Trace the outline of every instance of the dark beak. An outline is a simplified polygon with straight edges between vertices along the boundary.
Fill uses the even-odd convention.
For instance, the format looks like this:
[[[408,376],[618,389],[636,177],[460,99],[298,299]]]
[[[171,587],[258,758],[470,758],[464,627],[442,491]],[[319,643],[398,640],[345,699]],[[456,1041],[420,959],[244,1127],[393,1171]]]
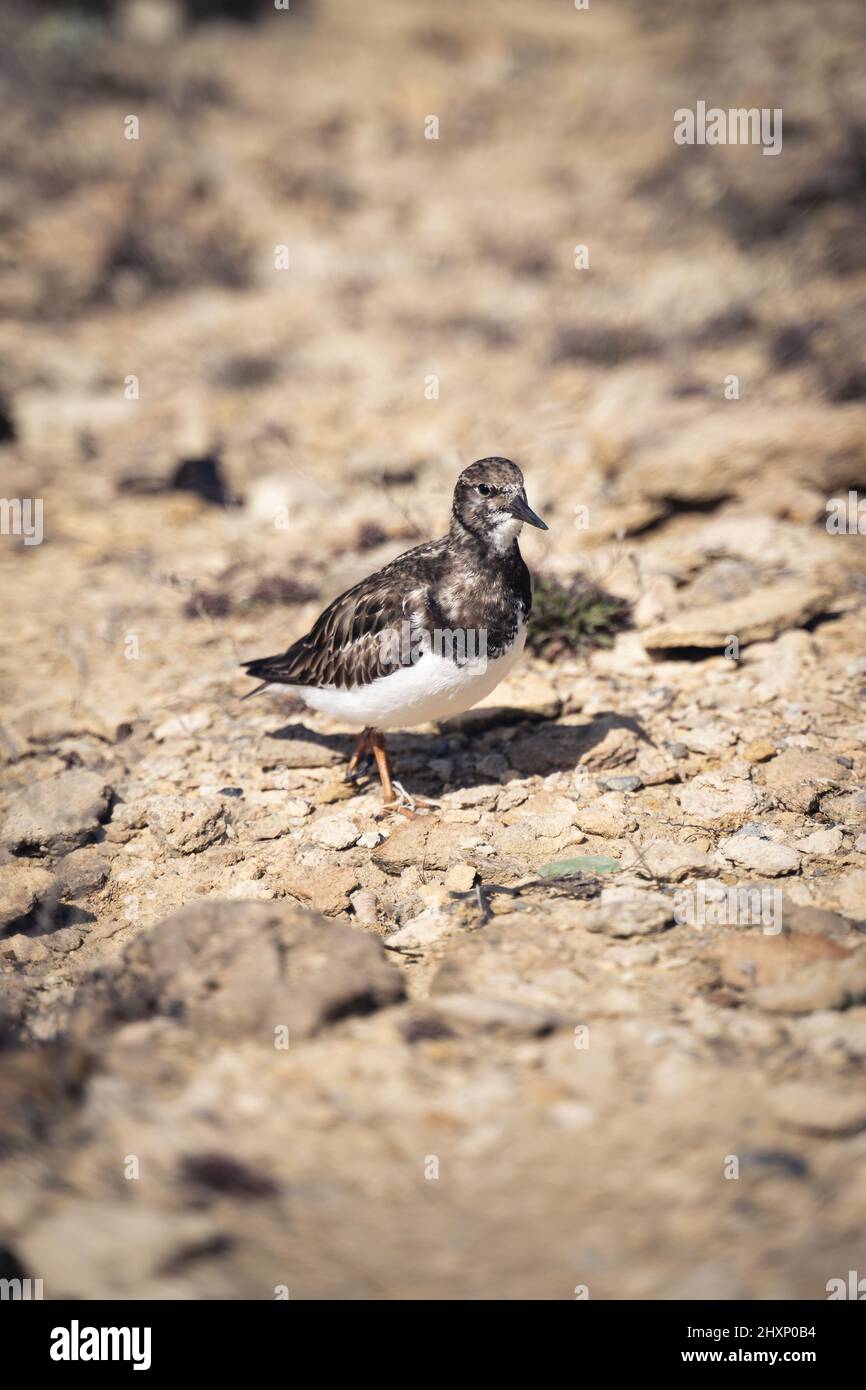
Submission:
[[[547,525],[529,506],[524,496],[518,495],[511,504],[509,509],[512,515],[522,521],[543,530],[549,529]]]

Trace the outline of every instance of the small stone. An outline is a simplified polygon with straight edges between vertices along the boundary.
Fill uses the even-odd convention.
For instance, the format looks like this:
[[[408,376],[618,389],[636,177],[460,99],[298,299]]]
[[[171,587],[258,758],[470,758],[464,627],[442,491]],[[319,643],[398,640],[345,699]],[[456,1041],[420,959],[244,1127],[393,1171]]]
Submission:
[[[459,929],[459,918],[443,911],[435,906],[431,906],[383,940],[385,947],[389,950],[408,955],[419,955],[437,944],[445,938],[454,935]]]
[[[143,798],[132,802],[119,802],[113,808],[111,820],[106,827],[105,836],[110,843],[125,844],[137,830],[144,829],[148,822],[149,799]]]
[[[434,817],[426,817],[394,825],[387,840],[373,851],[372,858],[376,866],[388,874],[398,876],[408,868],[416,871],[418,865],[423,864],[427,870],[447,871],[454,863],[459,843],[458,834],[451,826],[440,824]]]
[[[675,759],[681,760],[689,758],[689,750],[683,742],[679,741],[667,743],[668,750]]]
[[[50,959],[50,953],[42,939],[31,937],[20,933],[8,937],[0,942],[0,957],[27,963],[36,963]]]
[[[312,869],[306,869],[301,866],[290,864],[283,870],[274,867],[270,872],[270,879],[277,883],[280,890],[304,904],[314,908],[328,916],[333,916],[348,911],[352,895],[358,887],[358,875],[354,869],[327,865]]]
[[[51,895],[55,888],[51,874],[42,868],[24,863],[13,862],[0,867],[0,931],[8,929],[18,920],[28,916],[38,903]]]
[[[682,741],[690,752],[711,756],[720,757],[736,740],[736,732],[722,725],[706,725],[687,731],[683,736]]]
[[[777,751],[775,744],[765,740],[757,740],[747,744],[742,751],[746,760],[751,763],[763,763],[774,757]]]
[[[477,875],[476,869],[471,865],[463,863],[453,865],[448,871],[444,880],[444,887],[452,892],[467,892],[471,890],[475,882]]]
[[[714,771],[701,773],[675,790],[674,794],[682,810],[689,818],[721,828],[735,829],[758,805],[758,797],[755,788],[749,780]]]
[[[320,818],[311,825],[310,834],[314,842],[324,848],[339,850],[347,849],[356,843],[361,832],[356,822],[346,815],[339,814]]]
[[[854,843],[854,850],[860,853],[866,853],[866,834],[859,835]]]
[[[360,835],[357,841],[358,847],[369,849],[375,848],[382,843],[387,837],[385,833],[379,829],[371,829]]]
[[[249,823],[248,832],[251,839],[255,841],[263,841],[284,837],[292,828],[292,818],[283,811],[264,816],[260,819]]]
[[[783,901],[783,918],[785,931],[797,932],[809,935],[823,935],[841,943],[845,942],[851,933],[851,929],[845,917],[837,913],[809,904],[793,902],[784,896]]]
[[[761,839],[766,839],[771,838],[768,827],[760,822],[754,821],[746,821],[735,833],[739,836],[752,836]]]
[[[623,885],[614,885],[603,890],[599,899],[591,905],[591,917],[587,924],[590,930],[599,931],[611,937],[630,937],[662,930],[674,921],[673,900],[664,893],[631,888]]]
[[[848,826],[861,826],[866,824],[866,792],[858,791],[847,795],[831,796],[824,799],[821,804],[822,813],[833,820]]]
[[[678,882],[688,877],[702,875],[706,877],[717,870],[717,866],[709,854],[692,845],[659,839],[652,841],[636,850],[630,847],[623,853],[622,862],[624,868],[632,869],[639,875],[667,882]]]
[[[635,792],[641,789],[643,785],[641,777],[634,775],[605,778],[598,783],[606,790],[616,792]]]
[[[833,757],[826,754],[795,747],[787,747],[765,766],[761,773],[765,787],[772,793],[778,804],[788,810],[808,814],[824,792],[836,786],[844,777],[844,772]],[[821,808],[826,814],[826,806]]]
[[[810,855],[827,856],[835,854],[841,846],[843,841],[843,832],[837,828],[825,830],[818,830],[801,840],[795,842],[797,850]]]
[[[220,800],[167,795],[150,798],[148,810],[148,824],[154,836],[159,843],[182,854],[198,853],[225,837],[227,828],[226,810]]]
[[[734,835],[721,842],[719,846],[720,851],[726,858],[744,868],[754,872],[772,877],[799,872],[800,866],[800,855],[796,850],[755,836],[747,835]]]
[[[376,925],[378,920],[378,901],[375,893],[371,890],[362,888],[350,894],[350,902],[352,910],[359,924],[367,927]]]
[[[579,829],[589,835],[604,837],[620,838],[637,829],[637,821],[610,807],[599,805],[578,810],[576,822]]]
[[[159,743],[171,738],[190,736],[203,731],[209,727],[212,721],[210,713],[204,709],[187,713],[170,719],[162,723],[154,730],[153,737]]]
[[[262,880],[245,879],[236,882],[227,889],[226,896],[230,899],[269,901],[275,897],[274,890],[266,885]]]
[[[110,870],[110,859],[99,846],[86,846],[62,858],[56,868],[54,878],[55,889],[59,897],[65,901],[73,901],[97,891],[107,880]]]
[[[53,931],[43,939],[45,943],[53,954],[64,954],[79,948],[86,935],[85,929],[80,926],[68,926]]]

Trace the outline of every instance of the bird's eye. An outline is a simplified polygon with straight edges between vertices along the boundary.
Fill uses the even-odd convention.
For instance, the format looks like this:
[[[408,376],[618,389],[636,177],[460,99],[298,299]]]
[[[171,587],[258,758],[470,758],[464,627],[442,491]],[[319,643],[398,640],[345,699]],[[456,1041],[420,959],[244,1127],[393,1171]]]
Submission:
[[[484,496],[488,496],[491,494],[492,490],[490,486],[484,483],[478,485],[478,490],[480,494]]]

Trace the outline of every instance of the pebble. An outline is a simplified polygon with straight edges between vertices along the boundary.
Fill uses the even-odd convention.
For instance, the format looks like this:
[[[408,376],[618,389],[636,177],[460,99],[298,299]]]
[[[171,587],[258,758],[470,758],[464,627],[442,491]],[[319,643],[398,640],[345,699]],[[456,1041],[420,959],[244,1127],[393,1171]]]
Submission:
[[[0,930],[7,929],[18,920],[27,916],[40,901],[51,895],[55,886],[51,874],[42,868],[25,863],[13,862],[0,867]]]
[[[356,822],[346,815],[332,815],[319,818],[311,827],[310,834],[314,842],[324,848],[339,850],[347,849],[356,843],[361,832]]]
[[[684,814],[692,819],[721,827],[728,825],[733,829],[745,817],[758,806],[758,795],[752,783],[746,779],[719,772],[704,772],[674,790],[674,794]]]
[[[469,892],[474,885],[477,875],[476,869],[471,865],[463,863],[453,864],[446,874],[444,881],[445,888],[452,892]]]
[[[590,930],[599,931],[611,937],[630,937],[662,930],[674,921],[673,899],[664,893],[655,891],[635,889],[622,885],[614,885],[603,890],[599,900],[592,905],[591,918],[587,924]]]
[[[210,713],[205,710],[194,711],[169,719],[158,726],[153,733],[154,739],[159,743],[171,738],[186,736],[201,732],[208,728],[212,722]]]
[[[60,898],[67,901],[72,901],[96,891],[106,882],[110,871],[110,859],[99,846],[86,846],[62,858],[56,868],[54,878],[55,889]]]
[[[357,845],[362,848],[369,849],[375,848],[387,838],[387,835],[383,829],[371,829],[360,835],[357,841]]]
[[[794,849],[783,845],[779,845],[753,835],[734,835],[721,842],[719,848],[724,857],[743,868],[772,877],[798,872],[800,867],[800,854]]]
[[[350,903],[356,919],[361,926],[374,926],[378,919],[378,900],[376,895],[372,890],[361,888],[350,895]]]
[[[641,789],[643,785],[641,777],[634,775],[628,775],[599,780],[599,785],[606,790],[616,792],[635,792]]]
[[[219,800],[168,795],[152,797],[148,809],[148,825],[158,842],[182,854],[197,853],[222,839],[227,833],[228,824],[224,804]]]
[[[841,846],[843,841],[843,832],[837,828],[816,831],[795,843],[798,850],[809,855],[827,856],[835,854]]]

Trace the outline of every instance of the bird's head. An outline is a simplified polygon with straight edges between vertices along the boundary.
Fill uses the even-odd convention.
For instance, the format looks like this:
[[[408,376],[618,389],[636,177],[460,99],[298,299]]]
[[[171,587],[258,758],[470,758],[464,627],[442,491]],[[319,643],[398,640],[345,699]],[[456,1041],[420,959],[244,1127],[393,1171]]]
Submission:
[[[519,534],[524,522],[546,531],[547,525],[528,507],[523,476],[518,466],[506,458],[490,457],[471,463],[459,476],[454,490],[453,513],[456,522],[498,551],[505,552]]]

